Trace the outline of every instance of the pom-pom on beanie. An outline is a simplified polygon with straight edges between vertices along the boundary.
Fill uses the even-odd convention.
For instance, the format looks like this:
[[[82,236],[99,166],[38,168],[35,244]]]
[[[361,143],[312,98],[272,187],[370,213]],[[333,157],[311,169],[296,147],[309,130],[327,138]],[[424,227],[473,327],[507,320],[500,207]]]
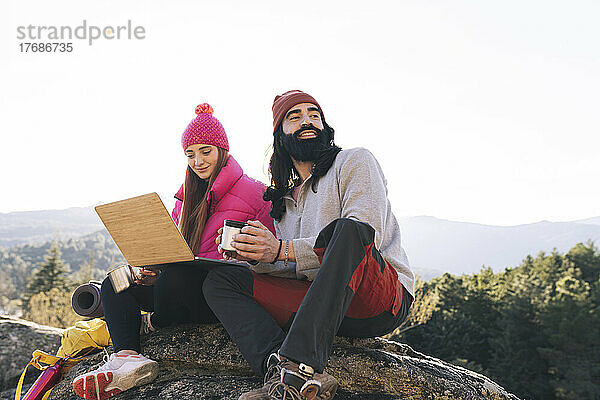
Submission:
[[[321,114],[321,118],[324,120],[324,114],[318,102],[310,95],[299,90],[291,90],[275,97],[272,105],[274,134],[276,129],[283,119],[288,111],[294,106],[301,103],[311,103],[317,106]]]
[[[202,103],[196,107],[195,112],[198,116],[191,121],[182,135],[181,143],[184,150],[191,145],[196,144],[202,144],[213,145],[229,151],[229,146],[226,133],[220,121],[213,116],[213,108],[207,103]]]

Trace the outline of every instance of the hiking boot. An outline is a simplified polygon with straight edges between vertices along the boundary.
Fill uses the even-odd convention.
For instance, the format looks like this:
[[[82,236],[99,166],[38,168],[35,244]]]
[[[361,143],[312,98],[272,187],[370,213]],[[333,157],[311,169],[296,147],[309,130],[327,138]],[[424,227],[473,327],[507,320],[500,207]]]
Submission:
[[[154,312],[149,312],[141,315],[140,334],[141,335],[147,334],[147,333],[156,331],[157,329],[153,327],[152,323],[151,322],[151,317],[153,313]]]
[[[272,353],[267,360],[267,371],[264,378],[263,385],[261,388],[247,392],[241,395],[238,400],[253,400],[270,399],[268,393],[271,386],[280,380],[281,368],[282,361],[287,361],[276,353]]]
[[[245,393],[238,400],[327,400],[333,398],[337,390],[338,384],[334,377],[326,373],[315,373],[312,368],[304,364],[297,364],[278,355],[272,354],[268,360],[274,361],[273,356],[278,358],[277,363],[271,364],[265,377],[265,382],[262,388]]]
[[[326,373],[315,373],[312,368],[303,364],[298,364],[291,362],[281,368],[280,380],[271,386],[268,393],[269,399],[278,400],[328,400],[333,398],[337,390],[338,384],[334,377]]]
[[[81,375],[75,378],[73,382],[73,389],[78,396],[89,400],[105,400],[121,392],[136,386],[144,385],[155,379],[158,373],[158,363],[141,355],[118,355],[114,353],[109,357],[106,355],[104,359],[105,363],[97,369]]]

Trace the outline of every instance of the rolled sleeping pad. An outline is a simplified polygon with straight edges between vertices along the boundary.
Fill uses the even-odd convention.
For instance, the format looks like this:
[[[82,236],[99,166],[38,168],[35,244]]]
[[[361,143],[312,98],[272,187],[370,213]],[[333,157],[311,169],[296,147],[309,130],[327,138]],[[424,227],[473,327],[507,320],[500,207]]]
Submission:
[[[101,282],[97,281],[90,281],[89,283],[81,285],[74,290],[72,297],[72,309],[79,315],[90,318],[99,318],[104,316],[103,306],[102,306],[100,293],[101,287]]]

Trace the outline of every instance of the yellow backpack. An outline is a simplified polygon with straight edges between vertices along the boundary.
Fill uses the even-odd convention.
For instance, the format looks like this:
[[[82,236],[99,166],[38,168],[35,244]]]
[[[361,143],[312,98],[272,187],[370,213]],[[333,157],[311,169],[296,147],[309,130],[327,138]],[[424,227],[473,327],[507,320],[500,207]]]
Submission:
[[[61,339],[61,346],[57,352],[56,356],[45,353],[39,350],[35,350],[32,355],[32,359],[25,368],[20,378],[16,389],[15,400],[20,400],[21,396],[21,390],[26,372],[29,366],[33,366],[43,372],[25,396],[24,400],[30,398],[29,394],[33,392],[36,385],[44,387],[37,392],[44,393],[42,399],[46,400],[55,384],[58,383],[66,371],[81,361],[88,355],[95,353],[112,344],[106,324],[104,320],[98,318],[87,321],[79,321],[73,326],[66,329],[63,333]],[[44,377],[44,372],[49,373],[53,368],[57,370],[51,372],[56,376],[50,378]]]
[[[96,352],[112,344],[105,320],[98,318],[87,321],[77,321],[74,326],[68,328],[63,332],[61,340],[61,346],[56,355],[59,357],[71,356],[69,357],[82,357]]]

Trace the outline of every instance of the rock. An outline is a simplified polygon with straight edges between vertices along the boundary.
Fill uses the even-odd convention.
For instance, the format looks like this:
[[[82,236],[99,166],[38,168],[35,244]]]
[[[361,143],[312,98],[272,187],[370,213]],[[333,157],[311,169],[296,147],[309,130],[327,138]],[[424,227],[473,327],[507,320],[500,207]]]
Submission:
[[[11,388],[15,388],[19,378],[23,370],[32,357],[32,352],[37,349],[52,353],[56,352],[60,345],[60,338],[63,330],[61,329],[40,325],[27,321],[11,317],[0,315],[0,392]],[[33,367],[30,367],[25,379],[25,383],[33,383],[39,374],[39,371]]]
[[[341,386],[335,400],[370,400],[421,399],[474,400],[478,399],[507,400],[518,400],[518,398],[484,376],[419,353],[406,345],[381,339],[354,339],[336,338],[327,371],[337,378]],[[114,399],[119,400],[147,398],[152,399],[235,399],[243,392],[261,386],[261,378],[253,376],[249,367],[220,324],[202,326],[188,325],[162,329],[142,337],[143,353],[160,363],[159,377],[151,384],[124,392]],[[66,400],[77,400],[70,383],[77,375],[92,370],[102,363],[102,353],[90,357],[70,370],[52,393],[51,399]],[[14,391],[8,397],[5,392],[0,395],[0,399],[13,399]],[[50,340],[57,340],[55,335],[50,334]]]

